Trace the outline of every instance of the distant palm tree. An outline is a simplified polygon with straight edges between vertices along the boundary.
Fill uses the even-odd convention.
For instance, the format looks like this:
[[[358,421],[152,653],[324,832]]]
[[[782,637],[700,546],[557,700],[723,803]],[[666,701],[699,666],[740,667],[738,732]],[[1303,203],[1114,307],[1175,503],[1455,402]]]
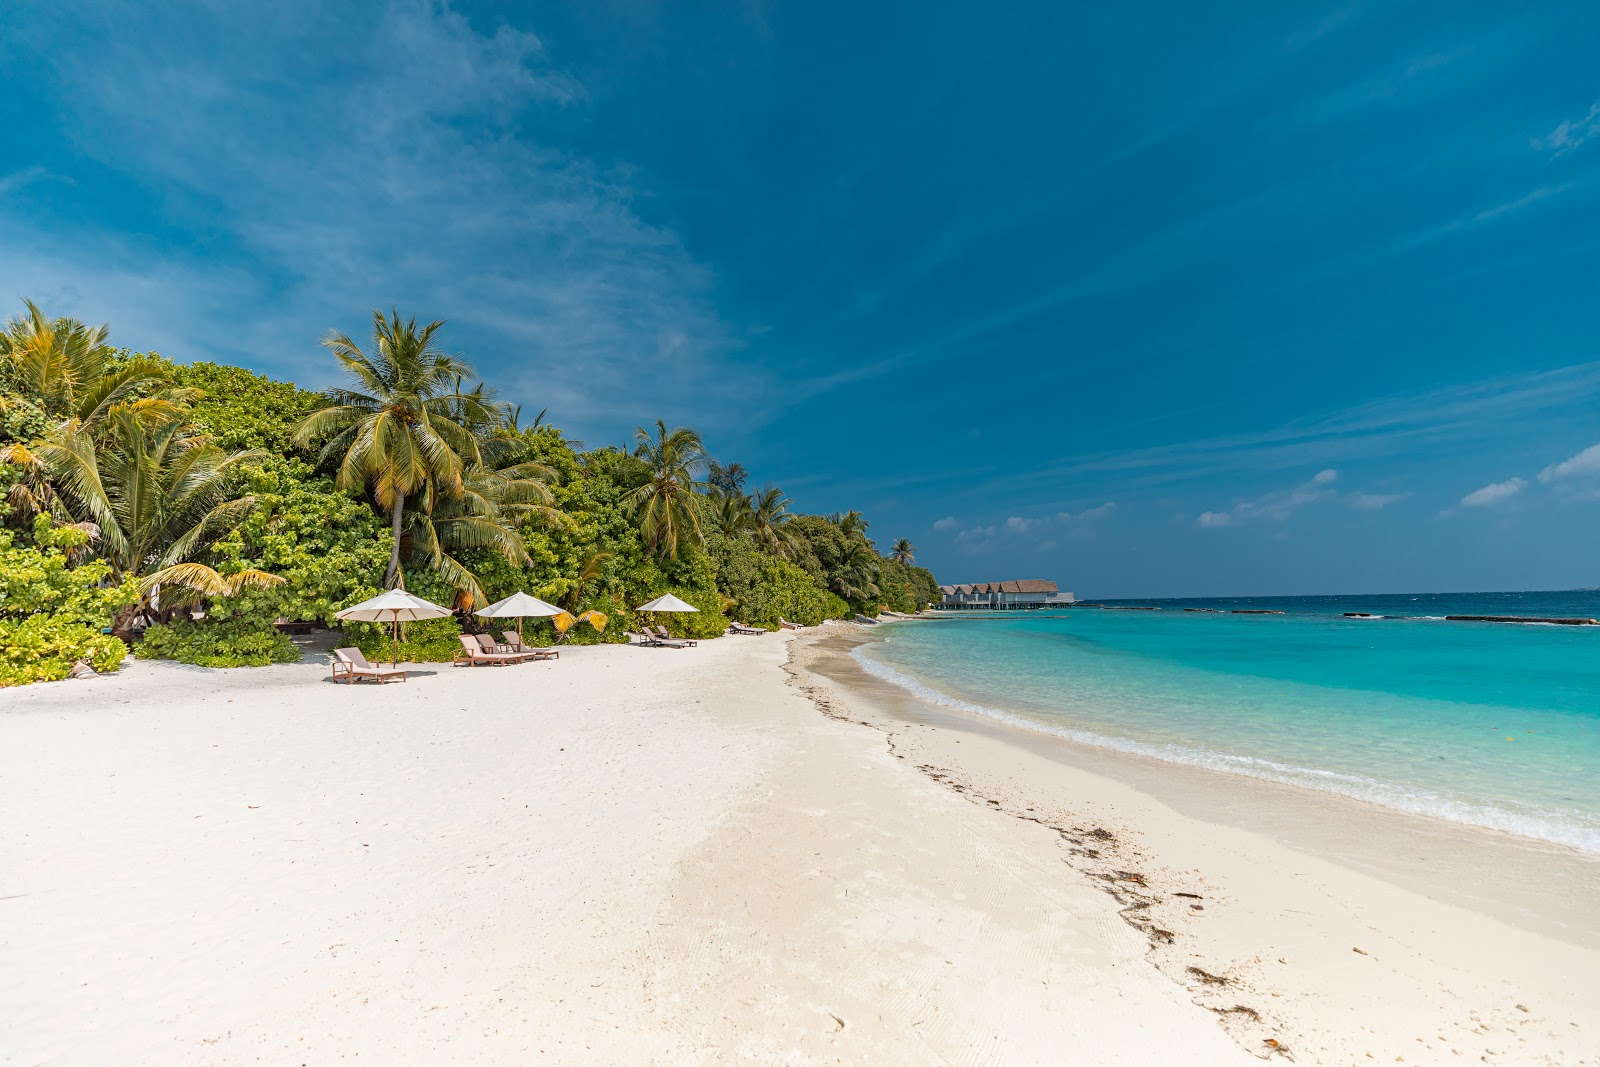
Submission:
[[[846,537],[852,537],[858,534],[865,540],[865,531],[869,528],[870,524],[859,511],[852,510],[844,513],[836,513],[830,517],[830,521],[834,523]]]
[[[748,472],[742,464],[737,462],[725,466],[715,461],[711,461],[707,480],[712,487],[726,495],[738,495],[743,493],[743,486],[748,477]]]
[[[909,539],[901,538],[896,540],[891,551],[890,558],[898,562],[909,565],[914,563],[915,555],[915,549]]]
[[[326,435],[320,460],[340,458],[336,483],[343,488],[368,490],[379,507],[389,511],[393,543],[383,585],[403,587],[401,549],[404,510],[408,496],[430,489],[436,499],[458,497],[463,491],[463,467],[482,460],[472,427],[493,423],[499,415],[486,395],[477,390],[463,392],[459,383],[473,371],[468,363],[435,347],[434,336],[444,323],[438,320],[418,329],[415,318],[402,322],[396,310],[388,317],[374,310],[372,348],[370,356],[345,334],[334,333],[322,341],[344,368],[355,389],[328,389],[331,405],[307,416],[297,427],[293,439],[302,446]]]
[[[704,498],[705,503],[706,519],[716,531],[727,537],[738,538],[755,536],[756,528],[756,516],[752,506],[751,498],[740,493],[727,493],[719,491],[710,494]]]
[[[863,602],[878,594],[876,555],[863,541],[851,540],[839,558],[830,585],[832,591],[848,601]]]
[[[115,350],[109,347],[109,326],[89,327],[73,319],[48,319],[33,301],[24,299],[27,315],[7,322],[0,334],[0,377],[7,378],[24,397],[53,419],[76,419],[83,429],[95,430],[114,405],[134,398],[136,391],[168,380],[166,370],[150,360],[134,359],[118,367],[114,364]],[[172,413],[175,409],[173,390],[161,390],[141,401],[146,409]]]
[[[212,568],[214,546],[244,522],[254,507],[254,497],[237,495],[237,470],[265,456],[257,449],[226,453],[206,437],[189,433],[182,418],[139,410],[137,405],[116,405],[106,414],[103,434],[91,435],[77,420],[70,420],[36,448],[36,461],[49,476],[61,505],[77,522],[95,526],[98,552],[111,566],[114,578],[138,578],[141,599],[117,616],[113,631],[125,636],[134,618],[159,595],[163,610],[205,597],[234,595],[244,588],[279,584],[283,579],[252,568],[224,576]]]
[[[691,429],[679,427],[669,431],[662,420],[657,420],[654,434],[642,427],[635,432],[635,453],[648,469],[648,480],[624,498],[635,510],[647,549],[659,558],[676,558],[681,548],[702,541],[699,510],[694,499],[699,486],[695,475],[706,459],[700,435]]]
[[[751,498],[755,540],[781,558],[792,559],[797,551],[797,538],[786,526],[792,517],[787,509],[791,501],[776,486],[767,486]]]

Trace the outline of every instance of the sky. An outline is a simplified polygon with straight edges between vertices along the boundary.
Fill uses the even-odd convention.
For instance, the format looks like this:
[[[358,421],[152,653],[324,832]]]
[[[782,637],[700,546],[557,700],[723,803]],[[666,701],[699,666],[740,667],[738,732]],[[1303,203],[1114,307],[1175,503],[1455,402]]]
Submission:
[[[323,335],[365,332],[375,306],[448,321],[442,337],[508,399],[592,446],[621,442],[655,418],[700,429],[712,454],[786,490],[800,511],[863,510],[881,547],[906,536],[942,582],[1048,577],[1083,597],[1190,596],[1567,588],[1600,585],[1600,11],[1593,3],[1073,4],[589,3],[85,3],[20,0],[0,37],[0,308],[12,315],[29,296],[51,313],[110,323],[114,342],[183,359],[233,362],[316,389],[336,382]]]

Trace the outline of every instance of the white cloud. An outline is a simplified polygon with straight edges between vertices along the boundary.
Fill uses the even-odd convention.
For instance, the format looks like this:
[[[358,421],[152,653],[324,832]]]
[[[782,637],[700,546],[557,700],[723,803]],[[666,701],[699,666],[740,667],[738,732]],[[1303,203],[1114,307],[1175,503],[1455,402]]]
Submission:
[[[1117,506],[1114,501],[1109,501],[1096,507],[1090,508],[1076,514],[1064,511],[1058,514],[1058,518],[1064,522],[1079,522],[1099,520],[1108,517],[1115,512]]]
[[[1514,477],[1505,481],[1485,486],[1468,494],[1461,499],[1461,505],[1468,507],[1479,507],[1490,506],[1504,501],[1518,494],[1527,484],[1525,480],[1519,477]]]
[[[943,532],[955,529],[960,525],[959,521],[953,517],[946,517],[935,521],[931,527],[936,531]]]
[[[1344,495],[1343,499],[1354,509],[1368,511],[1376,511],[1410,496],[1410,493],[1377,494],[1357,492]]]
[[[1015,516],[1009,516],[1004,524],[1005,531],[1015,533],[1024,533],[1037,524],[1040,520]]]
[[[1585,449],[1566,460],[1549,466],[1540,471],[1537,477],[1540,482],[1547,484],[1575,477],[1600,475],[1600,443]]]
[[[1589,140],[1600,134],[1600,100],[1592,104],[1585,117],[1575,120],[1567,120],[1560,123],[1548,135],[1531,141],[1534,148],[1552,152],[1558,157],[1579,148]]]
[[[1338,479],[1337,471],[1325,468],[1309,481],[1290,489],[1278,491],[1238,503],[1227,511],[1208,511],[1201,514],[1197,519],[1199,526],[1211,528],[1235,526],[1258,521],[1284,521],[1296,511],[1308,505],[1337,496],[1336,491],[1329,487]]]

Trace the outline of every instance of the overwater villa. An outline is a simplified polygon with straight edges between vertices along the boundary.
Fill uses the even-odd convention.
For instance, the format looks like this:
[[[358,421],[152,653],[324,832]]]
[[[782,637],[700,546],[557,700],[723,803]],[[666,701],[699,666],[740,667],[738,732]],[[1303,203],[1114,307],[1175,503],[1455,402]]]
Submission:
[[[937,607],[946,610],[1008,610],[1042,608],[1071,604],[1076,601],[1073,592],[1060,592],[1056,583],[1049,580],[1031,579],[940,586],[941,600]]]

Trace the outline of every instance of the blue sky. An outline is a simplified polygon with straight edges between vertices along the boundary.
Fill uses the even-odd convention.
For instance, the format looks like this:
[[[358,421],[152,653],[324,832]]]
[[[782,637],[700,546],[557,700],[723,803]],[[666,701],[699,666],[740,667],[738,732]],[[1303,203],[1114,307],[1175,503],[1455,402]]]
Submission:
[[[331,366],[316,341],[331,328],[357,332],[376,304],[450,320],[446,337],[511,398],[597,445],[656,417],[701,428],[715,453],[785,487],[803,510],[864,509],[880,542],[906,535],[943,581],[1051,577],[1083,595],[1110,596],[1469,590],[1600,584],[1600,70],[1600,9],[1591,4],[919,4],[745,4],[73,4],[14,5],[1,43],[0,299],[110,323],[117,342],[182,358],[233,361],[320,388]]]

